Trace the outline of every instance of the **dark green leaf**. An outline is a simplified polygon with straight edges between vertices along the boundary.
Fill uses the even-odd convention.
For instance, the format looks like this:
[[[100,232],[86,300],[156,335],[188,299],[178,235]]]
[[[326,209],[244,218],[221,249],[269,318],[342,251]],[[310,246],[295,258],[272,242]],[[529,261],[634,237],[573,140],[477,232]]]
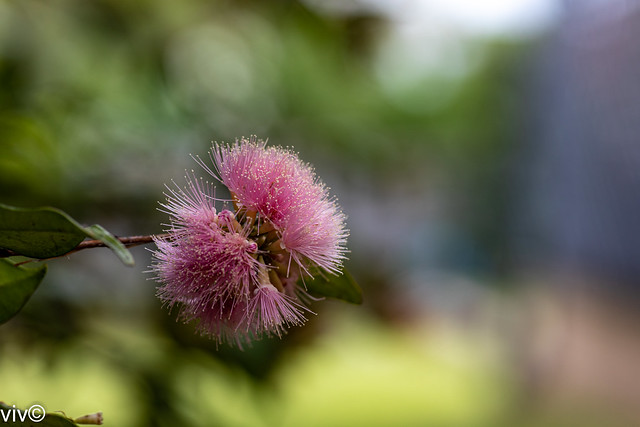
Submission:
[[[19,208],[0,204],[0,256],[21,255],[29,257],[43,259],[56,257],[67,253],[72,250],[87,237],[98,240],[114,251],[124,264],[130,266],[134,264],[133,256],[125,246],[102,226],[96,224],[85,228],[67,214],[60,210],[48,207],[32,209]]]
[[[34,426],[49,427],[79,427],[73,420],[58,413],[46,413],[42,418],[44,407],[39,407],[43,410],[36,410],[35,406],[30,407],[26,411],[17,409],[0,401],[0,423],[6,423],[11,426],[28,427]]]
[[[134,259],[132,255],[122,242],[121,242],[105,229],[101,226],[97,224],[92,225],[92,226],[84,228],[86,233],[93,238],[101,241],[115,253],[125,265],[132,266],[134,265]]]
[[[28,268],[14,265],[11,261],[4,259],[0,259],[0,324],[7,321],[21,310],[36,289],[46,273],[46,266],[44,265],[37,268]]]
[[[342,275],[338,276],[330,275],[317,275],[311,280],[305,278],[304,285],[309,293],[315,297],[325,297],[342,300],[354,304],[361,304],[363,300],[362,291],[360,287],[345,268]]]
[[[18,254],[34,258],[49,258],[59,256],[68,252],[78,245],[86,237],[86,233],[79,224],[65,213],[57,209],[48,207],[35,209],[24,209],[0,204],[0,247]]]

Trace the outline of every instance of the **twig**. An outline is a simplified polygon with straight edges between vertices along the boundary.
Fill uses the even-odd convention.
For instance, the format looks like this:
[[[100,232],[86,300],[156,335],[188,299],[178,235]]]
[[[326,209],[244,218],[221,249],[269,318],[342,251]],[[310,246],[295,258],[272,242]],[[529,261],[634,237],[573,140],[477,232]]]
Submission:
[[[17,265],[21,265],[29,262],[55,259],[68,256],[81,250],[99,247],[106,247],[107,245],[103,242],[99,240],[86,240],[81,242],[73,249],[68,252],[58,256],[52,257],[26,260],[16,264]],[[155,238],[163,239],[168,237],[170,234],[160,234],[156,235],[145,235],[139,236],[115,237],[128,248],[153,242]],[[0,248],[0,258],[21,255],[19,254],[7,249]]]
[[[164,238],[169,236],[169,234],[162,234],[158,235],[147,235],[139,236],[119,237],[116,238],[127,247],[131,247],[139,245],[153,242],[154,237],[157,238]],[[72,251],[71,251],[66,254],[65,255],[85,249],[89,248],[100,247],[106,247],[107,245],[103,242],[99,240],[86,240],[78,244]]]

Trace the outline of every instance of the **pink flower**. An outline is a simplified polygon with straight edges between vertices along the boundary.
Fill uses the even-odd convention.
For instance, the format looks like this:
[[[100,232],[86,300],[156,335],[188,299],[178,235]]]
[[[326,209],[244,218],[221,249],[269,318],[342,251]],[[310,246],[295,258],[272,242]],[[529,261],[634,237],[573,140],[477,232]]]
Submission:
[[[296,325],[303,324],[306,320],[303,315],[303,310],[309,311],[307,308],[297,303],[290,297],[280,292],[272,285],[267,284],[256,288],[254,297],[251,301],[247,311],[247,319],[250,329],[254,330],[260,333],[274,334],[280,337],[285,330],[285,326]]]
[[[211,157],[217,174],[200,161],[204,168],[228,187],[240,212],[257,212],[265,225],[272,226],[277,232],[281,249],[289,253],[290,257],[305,273],[309,273],[309,267],[317,266],[331,273],[338,273],[345,257],[347,232],[345,225],[345,218],[334,200],[329,197],[328,189],[316,176],[311,166],[302,162],[293,151],[277,147],[266,147],[266,142],[252,137],[249,139],[243,138],[231,146],[214,145]]]
[[[212,158],[220,179],[231,191],[236,212],[215,209],[214,187],[192,177],[187,177],[187,187],[170,189],[163,207],[172,219],[165,237],[155,239],[157,247],[151,269],[160,283],[157,295],[169,307],[178,307],[178,317],[186,322],[195,321],[200,332],[220,342],[224,341],[240,345],[263,336],[282,335],[288,327],[303,324],[306,320],[304,313],[309,310],[298,298],[307,294],[298,284],[299,278],[318,268],[330,273],[338,273],[344,258],[347,233],[342,215],[335,201],[329,198],[327,189],[316,177],[310,166],[301,162],[292,151],[266,146],[264,142],[252,138],[239,140],[231,147],[213,145]],[[205,170],[217,177],[211,169],[198,159]]]
[[[165,206],[169,209],[173,218],[168,239],[155,238],[158,249],[154,254],[157,261],[153,267],[160,282],[165,283],[158,291],[158,296],[171,307],[178,303],[186,304],[196,309],[215,304],[229,304],[233,307],[237,302],[247,298],[250,292],[250,288],[256,280],[259,263],[255,257],[258,248],[256,243],[248,239],[247,232],[233,229],[234,214],[225,210],[216,215],[211,196],[203,192],[201,187],[189,181],[187,191],[172,191]]]

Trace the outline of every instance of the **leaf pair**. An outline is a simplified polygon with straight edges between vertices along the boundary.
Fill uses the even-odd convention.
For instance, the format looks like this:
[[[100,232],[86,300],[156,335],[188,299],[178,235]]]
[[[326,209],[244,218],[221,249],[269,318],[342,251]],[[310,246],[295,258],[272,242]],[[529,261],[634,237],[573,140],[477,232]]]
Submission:
[[[86,238],[98,240],[114,251],[124,264],[130,266],[134,264],[133,256],[121,242],[101,226],[96,224],[85,228],[64,212],[54,208],[24,209],[0,204],[0,256],[5,258],[11,256],[23,256],[40,259],[49,259],[64,255],[72,251]],[[37,288],[46,273],[46,265],[35,268],[19,266],[11,259],[0,259],[0,324],[5,322],[19,312]]]

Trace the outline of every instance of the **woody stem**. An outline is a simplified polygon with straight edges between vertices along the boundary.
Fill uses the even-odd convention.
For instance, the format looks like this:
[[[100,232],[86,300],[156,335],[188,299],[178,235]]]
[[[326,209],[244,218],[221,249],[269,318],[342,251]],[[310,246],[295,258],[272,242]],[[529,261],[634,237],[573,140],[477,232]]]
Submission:
[[[131,247],[153,242],[155,238],[165,238],[170,235],[166,232],[165,234],[151,235],[132,236],[124,237],[117,237],[117,239],[127,247]],[[105,243],[99,240],[85,240],[77,245],[77,246],[65,255],[66,255],[85,249],[97,247],[104,247],[107,245]]]
[[[165,234],[117,237],[120,242],[124,244],[127,248],[149,243],[153,242],[155,238],[163,239],[169,237],[168,233]],[[76,252],[86,249],[98,247],[106,247],[105,243],[99,240],[86,240],[81,242],[74,248],[68,252],[59,256],[44,258],[38,260],[47,260],[54,259],[70,255]],[[0,258],[21,255],[10,250],[0,248]],[[33,261],[37,261],[35,259],[19,262],[17,265]]]

